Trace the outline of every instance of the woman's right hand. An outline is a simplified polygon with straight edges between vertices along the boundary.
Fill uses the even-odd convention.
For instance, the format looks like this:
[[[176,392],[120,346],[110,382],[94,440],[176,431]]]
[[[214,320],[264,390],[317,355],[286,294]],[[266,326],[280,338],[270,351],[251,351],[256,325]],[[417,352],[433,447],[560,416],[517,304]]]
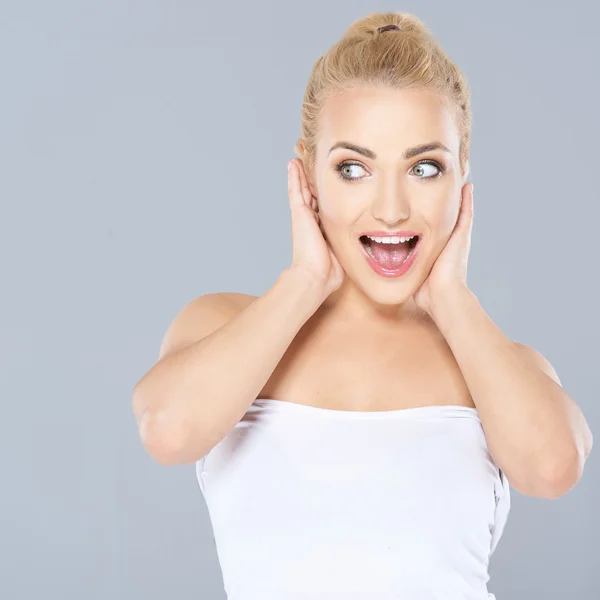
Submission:
[[[323,300],[342,285],[345,273],[327,241],[320,222],[317,200],[310,192],[304,167],[301,159],[297,158],[290,161],[288,167],[288,192],[291,210],[293,255],[290,270],[305,273],[322,287]]]

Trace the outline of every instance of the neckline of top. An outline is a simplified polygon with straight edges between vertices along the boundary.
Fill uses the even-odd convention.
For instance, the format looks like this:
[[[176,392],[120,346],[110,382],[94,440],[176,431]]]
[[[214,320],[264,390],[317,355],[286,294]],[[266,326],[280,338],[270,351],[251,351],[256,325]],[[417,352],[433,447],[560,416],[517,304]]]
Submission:
[[[412,416],[471,416],[479,420],[479,414],[477,408],[461,405],[452,404],[448,405],[431,405],[379,411],[360,411],[324,408],[271,398],[263,398],[254,400],[253,405],[266,405],[283,410],[297,411],[301,412],[319,414],[330,416],[340,416],[352,418],[378,418]]]

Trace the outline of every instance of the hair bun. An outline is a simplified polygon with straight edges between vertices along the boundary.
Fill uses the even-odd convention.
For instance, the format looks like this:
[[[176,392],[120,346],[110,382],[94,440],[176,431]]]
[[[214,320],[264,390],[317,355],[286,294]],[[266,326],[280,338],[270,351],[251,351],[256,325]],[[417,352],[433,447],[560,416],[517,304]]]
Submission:
[[[401,28],[394,24],[389,24],[377,28],[376,32],[381,33],[391,30],[401,30],[399,29]]]
[[[420,18],[415,15],[409,13],[395,12],[373,12],[351,23],[344,33],[343,38],[353,38],[358,37],[363,39],[374,38],[376,39],[380,33],[393,30],[400,30],[401,32],[415,38],[424,39],[431,37],[431,33]]]

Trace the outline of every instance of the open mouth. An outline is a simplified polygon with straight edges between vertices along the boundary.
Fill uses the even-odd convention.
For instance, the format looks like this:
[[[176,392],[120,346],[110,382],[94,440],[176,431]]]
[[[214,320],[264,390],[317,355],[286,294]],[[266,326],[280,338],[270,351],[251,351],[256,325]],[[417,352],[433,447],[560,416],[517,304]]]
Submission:
[[[392,270],[397,269],[403,265],[411,256],[420,241],[420,236],[416,235],[406,238],[401,237],[373,238],[363,234],[359,239],[365,250],[375,262],[385,269]]]

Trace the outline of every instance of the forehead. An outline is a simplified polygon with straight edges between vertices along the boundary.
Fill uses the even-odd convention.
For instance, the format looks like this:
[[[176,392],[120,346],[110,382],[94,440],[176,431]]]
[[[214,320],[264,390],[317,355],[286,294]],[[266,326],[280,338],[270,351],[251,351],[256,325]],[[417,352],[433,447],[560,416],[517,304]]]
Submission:
[[[383,158],[388,157],[392,160],[407,147],[434,141],[443,142],[457,157],[460,139],[455,120],[450,109],[441,96],[429,90],[419,89],[361,88],[332,95],[325,101],[320,117],[317,144],[317,154],[323,156],[327,154],[331,145],[338,141],[348,141],[370,148]]]

